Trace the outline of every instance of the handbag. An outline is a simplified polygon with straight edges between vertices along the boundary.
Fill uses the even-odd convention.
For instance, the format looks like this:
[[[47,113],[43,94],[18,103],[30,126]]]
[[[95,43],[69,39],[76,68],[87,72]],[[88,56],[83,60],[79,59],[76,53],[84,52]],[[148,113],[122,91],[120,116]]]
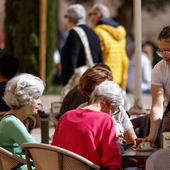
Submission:
[[[61,91],[61,100],[62,102],[64,98],[68,92],[78,84],[80,78],[85,71],[89,68],[93,67],[93,65],[94,65],[92,56],[88,40],[87,36],[83,29],[80,27],[79,27],[76,26],[72,28],[76,31],[80,38],[84,47],[85,57],[86,61],[86,65],[79,67],[74,70],[74,74],[71,77],[66,85],[64,86],[63,87]]]

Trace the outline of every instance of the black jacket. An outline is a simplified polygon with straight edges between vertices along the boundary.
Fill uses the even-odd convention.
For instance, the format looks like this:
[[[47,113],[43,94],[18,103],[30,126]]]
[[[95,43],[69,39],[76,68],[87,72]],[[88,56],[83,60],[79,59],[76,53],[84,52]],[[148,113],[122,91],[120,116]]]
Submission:
[[[74,69],[81,66],[86,65],[84,49],[83,45],[79,36],[75,30],[70,30],[70,31],[65,44],[62,50],[61,62],[62,64],[62,81],[63,85],[66,85],[69,79],[70,79],[74,72]],[[79,25],[85,32],[87,36],[89,43],[94,63],[103,63],[102,54],[100,45],[100,41],[98,37],[93,30],[89,28],[85,25]]]
[[[7,111],[11,110],[10,109],[10,108],[5,102],[3,99],[4,95],[5,89],[7,82],[0,82],[0,112]]]
[[[71,110],[75,109],[82,104],[86,102],[86,99],[84,95],[78,90],[78,86],[76,86],[71,90],[69,91],[63,101],[60,109],[60,114],[58,118],[57,116],[58,121],[60,117],[68,111]]]

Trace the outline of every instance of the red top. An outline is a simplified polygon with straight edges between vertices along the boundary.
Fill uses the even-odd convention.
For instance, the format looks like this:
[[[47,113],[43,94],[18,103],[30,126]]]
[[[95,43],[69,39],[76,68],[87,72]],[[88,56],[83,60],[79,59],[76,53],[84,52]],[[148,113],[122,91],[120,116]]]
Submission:
[[[93,111],[88,109],[79,109],[75,110],[72,110],[65,113],[60,119],[57,125],[54,135],[52,145],[59,146],[58,139],[58,131],[59,133],[59,140],[62,148],[69,150],[82,156],[94,163],[100,166],[109,168],[111,170],[116,170],[120,166],[121,162],[121,157],[119,153],[119,150],[116,143],[116,133],[113,120],[110,115],[106,113]]]

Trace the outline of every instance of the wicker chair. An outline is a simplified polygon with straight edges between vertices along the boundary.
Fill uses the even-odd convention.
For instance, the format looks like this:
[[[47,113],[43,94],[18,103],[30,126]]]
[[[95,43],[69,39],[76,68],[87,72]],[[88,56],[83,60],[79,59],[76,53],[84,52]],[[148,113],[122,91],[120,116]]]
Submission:
[[[21,158],[16,155],[15,155],[12,153],[1,147],[0,148],[0,170],[15,170],[21,166],[25,164],[26,164],[26,160]]]
[[[147,160],[146,165],[146,170],[169,170],[170,168],[170,163],[169,159],[170,155],[170,148],[164,148],[166,149],[162,149],[153,153]]]
[[[58,147],[46,144],[34,143],[25,143],[21,145],[22,151],[25,153],[26,157],[28,170],[31,170],[30,157],[33,161],[33,163],[36,169],[37,170],[48,170],[46,169],[55,170],[100,170],[105,169],[101,167],[97,165],[96,165],[90,161],[79,155],[65,149]]]

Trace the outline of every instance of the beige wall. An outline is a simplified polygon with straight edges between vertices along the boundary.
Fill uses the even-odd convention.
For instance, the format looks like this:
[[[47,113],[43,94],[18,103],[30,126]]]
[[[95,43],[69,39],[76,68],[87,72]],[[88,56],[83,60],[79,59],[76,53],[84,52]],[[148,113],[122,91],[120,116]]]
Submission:
[[[157,38],[159,33],[162,29],[164,27],[170,25],[169,17],[170,15],[170,5],[166,5],[166,6],[160,9],[161,10],[154,9],[156,8],[151,8],[152,12],[153,13],[149,13],[145,7],[142,12],[142,32],[148,39],[156,44],[157,44]]]

